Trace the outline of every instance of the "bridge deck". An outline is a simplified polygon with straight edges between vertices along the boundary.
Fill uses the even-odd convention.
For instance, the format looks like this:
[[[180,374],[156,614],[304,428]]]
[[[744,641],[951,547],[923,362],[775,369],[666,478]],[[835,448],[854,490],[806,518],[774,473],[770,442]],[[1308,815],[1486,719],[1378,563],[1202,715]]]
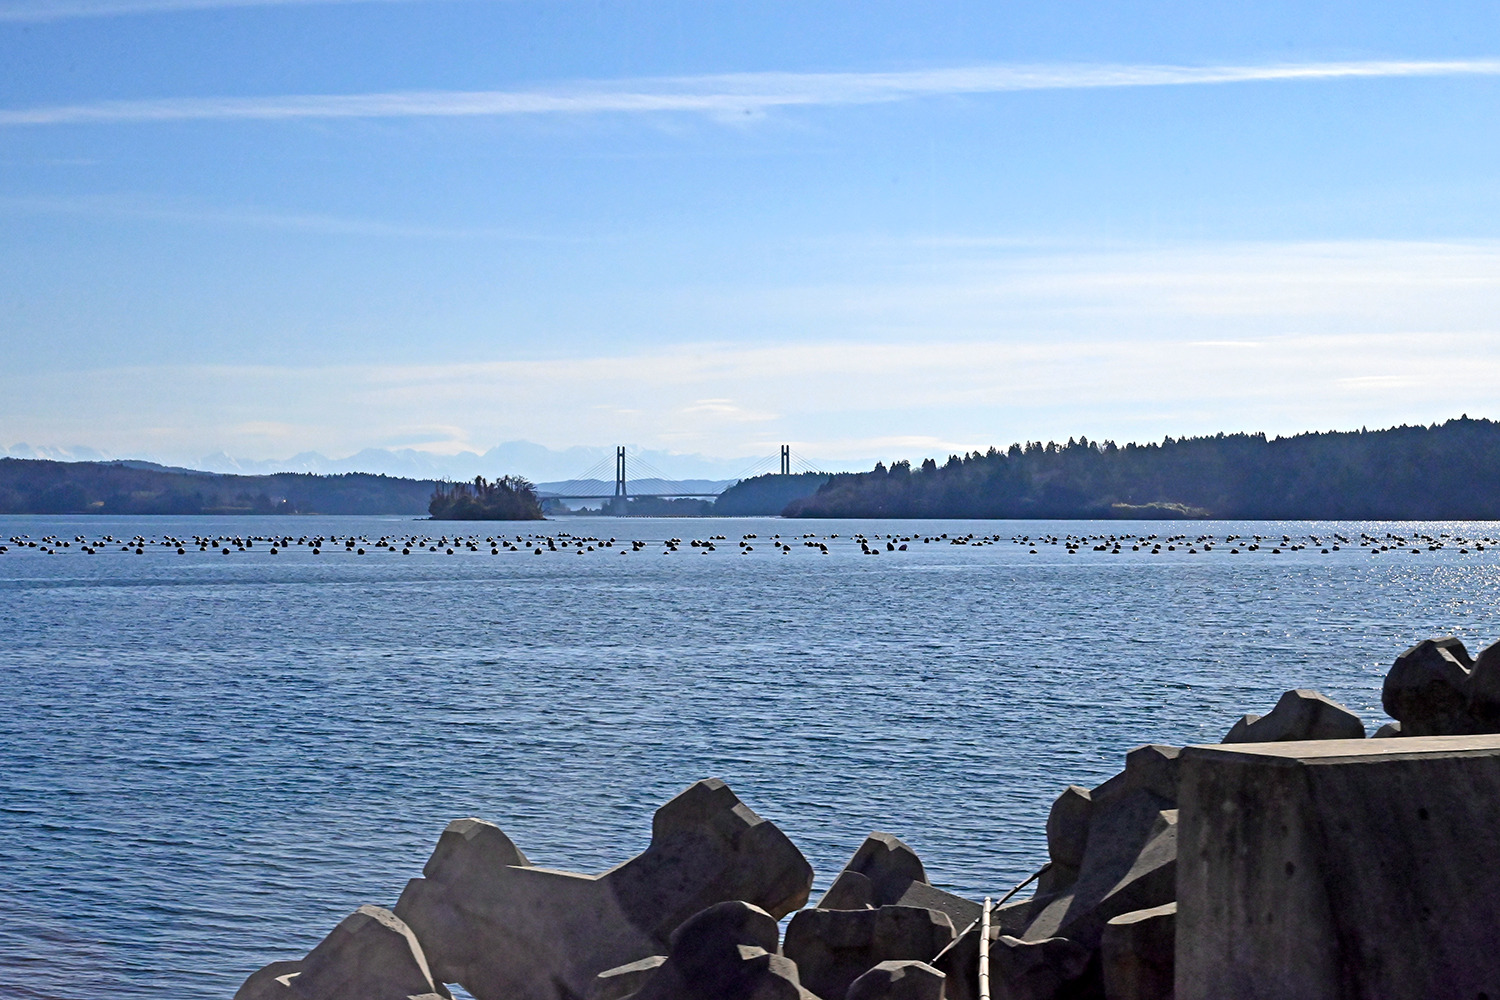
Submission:
[[[720,493],[704,493],[669,492],[665,493],[630,493],[623,495],[627,499],[662,498],[697,498],[706,499],[719,497]],[[574,495],[543,493],[537,493],[538,499],[543,500],[555,499],[559,500],[616,499],[621,495],[615,494],[600,494]]]

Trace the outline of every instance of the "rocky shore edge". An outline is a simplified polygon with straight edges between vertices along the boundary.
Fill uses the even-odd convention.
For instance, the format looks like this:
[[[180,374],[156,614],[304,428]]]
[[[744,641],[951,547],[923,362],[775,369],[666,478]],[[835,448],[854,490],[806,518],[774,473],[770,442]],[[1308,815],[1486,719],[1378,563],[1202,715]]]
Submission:
[[[1069,785],[1053,803],[1046,826],[1049,861],[993,907],[933,887],[918,854],[894,835],[872,832],[814,907],[807,908],[814,871],[791,840],[715,778],[695,783],[655,812],[649,848],[599,876],[536,868],[498,826],[477,818],[455,820],[443,831],[421,877],[411,880],[393,909],[362,905],[301,960],[274,962],[249,976],[234,1000],[452,1000],[447,983],[457,983],[479,1000],[980,1000],[1172,1000],[1178,979],[1179,809],[1184,753],[1180,748],[1146,744],[1127,754],[1123,771],[1091,790]],[[1442,759],[1496,750],[1483,760],[1500,766],[1500,743],[1454,750],[1451,741],[1421,739],[1500,733],[1500,642],[1473,658],[1455,637],[1423,640],[1400,655],[1385,678],[1381,702],[1394,722],[1374,733],[1393,751],[1361,752],[1358,758],[1409,761],[1433,743]],[[1304,742],[1313,763],[1352,758],[1320,741],[1365,740],[1360,717],[1314,690],[1286,691],[1268,715],[1244,715],[1213,750],[1243,744],[1230,757],[1299,761],[1293,747],[1271,754],[1265,745]],[[1251,818],[1272,810],[1251,789],[1220,793],[1224,813],[1242,807]],[[1230,845],[1231,867],[1244,867],[1255,846]],[[1210,876],[1212,841],[1195,864]],[[1205,779],[1194,777],[1195,808],[1204,798]],[[1361,970],[1334,970],[1332,975],[1360,981]],[[1376,995],[1356,986],[1339,996]],[[1475,968],[1497,961],[1487,955],[1470,961]],[[1199,927],[1209,952],[1213,935]]]

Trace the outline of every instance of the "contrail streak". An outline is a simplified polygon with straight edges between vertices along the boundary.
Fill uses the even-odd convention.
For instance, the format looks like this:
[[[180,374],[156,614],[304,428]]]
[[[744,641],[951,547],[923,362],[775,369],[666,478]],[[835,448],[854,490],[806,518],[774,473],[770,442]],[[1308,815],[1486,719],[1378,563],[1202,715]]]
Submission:
[[[0,126],[200,121],[672,113],[692,113],[723,117],[763,113],[777,108],[882,104],[926,98],[1046,90],[1215,85],[1239,83],[1500,75],[1500,59],[1329,62],[1250,66],[1088,65],[1044,66],[984,66],[889,72],[831,73],[755,73],[572,84],[525,90],[392,92],[359,94],[146,99],[0,110]]]

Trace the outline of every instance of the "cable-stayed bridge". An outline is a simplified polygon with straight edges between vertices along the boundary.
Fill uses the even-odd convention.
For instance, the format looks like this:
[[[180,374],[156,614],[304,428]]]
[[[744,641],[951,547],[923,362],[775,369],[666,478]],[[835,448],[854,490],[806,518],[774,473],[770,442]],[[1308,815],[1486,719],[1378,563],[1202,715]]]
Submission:
[[[617,446],[613,460],[613,485],[611,489],[607,478],[610,460],[605,458],[570,480],[548,484],[548,488],[538,490],[538,499],[560,501],[603,500],[620,509],[631,499],[715,499],[726,489],[743,480],[775,471],[782,475],[792,475],[802,472],[820,472],[815,466],[786,445],[781,445],[779,454],[758,459],[740,474],[713,490],[706,491],[701,488],[701,483],[684,483],[666,476],[639,455],[629,456],[625,446]],[[632,489],[632,481],[647,486],[644,490]]]

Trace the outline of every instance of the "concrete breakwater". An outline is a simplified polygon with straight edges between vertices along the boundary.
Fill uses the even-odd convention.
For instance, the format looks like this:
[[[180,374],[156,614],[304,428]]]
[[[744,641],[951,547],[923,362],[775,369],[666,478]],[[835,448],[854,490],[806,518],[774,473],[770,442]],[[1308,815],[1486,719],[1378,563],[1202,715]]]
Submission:
[[[1266,717],[1246,716],[1216,745],[1181,748],[1150,745],[1131,750],[1120,773],[1091,790],[1070,785],[1057,798],[1047,822],[1048,854],[1027,898],[1004,898],[992,909],[934,887],[915,852],[893,835],[872,833],[811,909],[812,869],[794,843],[716,780],[698,782],[657,810],[647,850],[599,876],[538,869],[498,826],[476,819],[456,820],[443,832],[421,878],[412,879],[392,910],[361,906],[302,960],[273,963],[249,977],[236,1000],[433,1000],[457,982],[479,1000],[648,1000],[763,998],[973,1000],[981,995],[980,966],[987,967],[988,996],[1021,1000],[1192,998],[1500,998],[1500,865],[1500,735],[1500,643],[1473,658],[1456,639],[1421,642],[1398,657],[1384,683],[1383,705],[1396,721],[1368,740],[1359,718],[1315,691],[1289,690]]]

